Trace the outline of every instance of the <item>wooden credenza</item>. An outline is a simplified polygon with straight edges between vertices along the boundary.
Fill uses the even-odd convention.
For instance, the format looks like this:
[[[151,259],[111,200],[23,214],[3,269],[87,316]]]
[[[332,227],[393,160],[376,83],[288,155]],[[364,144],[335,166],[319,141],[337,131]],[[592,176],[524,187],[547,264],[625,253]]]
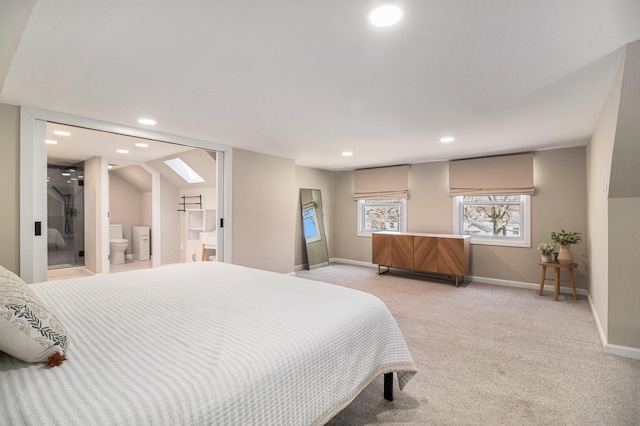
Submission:
[[[372,234],[372,263],[378,264],[379,274],[381,266],[419,272],[454,276],[457,287],[459,278],[469,273],[471,252],[470,247],[471,237],[462,235],[434,234],[387,232],[377,232]]]

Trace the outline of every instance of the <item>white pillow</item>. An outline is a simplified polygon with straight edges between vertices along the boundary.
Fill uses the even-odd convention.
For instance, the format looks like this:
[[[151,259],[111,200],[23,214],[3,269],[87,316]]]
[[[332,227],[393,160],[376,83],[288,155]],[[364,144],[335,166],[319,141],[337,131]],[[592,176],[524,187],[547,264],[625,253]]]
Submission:
[[[54,315],[28,287],[21,278],[0,265],[0,350],[14,357],[26,362],[36,362],[49,361],[47,365],[52,366],[58,365],[66,358],[62,356],[67,352],[68,339],[66,330]]]

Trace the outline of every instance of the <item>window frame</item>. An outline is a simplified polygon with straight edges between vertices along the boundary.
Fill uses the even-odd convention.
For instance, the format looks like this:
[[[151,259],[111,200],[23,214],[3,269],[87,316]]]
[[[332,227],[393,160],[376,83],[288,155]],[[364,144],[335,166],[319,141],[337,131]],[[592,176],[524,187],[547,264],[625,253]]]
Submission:
[[[373,232],[383,232],[380,230],[371,231],[363,229],[364,223],[364,206],[367,205],[398,205],[400,208],[400,229],[396,231],[385,231],[388,232],[406,232],[407,228],[407,201],[404,197],[398,201],[387,200],[383,199],[373,198],[374,199],[361,199],[357,200],[357,236],[371,238]],[[372,200],[378,201],[378,203],[371,203]],[[368,200],[370,203],[366,204]]]
[[[519,194],[520,198],[520,211],[521,221],[520,225],[521,233],[521,238],[493,236],[471,236],[471,244],[530,248],[531,244],[531,195]],[[454,215],[453,232],[456,234],[464,235],[464,227],[463,210],[465,205],[470,204],[464,202],[464,196],[453,196],[453,211]],[[519,195],[517,194],[494,194],[497,195]],[[499,204],[497,201],[495,204]]]

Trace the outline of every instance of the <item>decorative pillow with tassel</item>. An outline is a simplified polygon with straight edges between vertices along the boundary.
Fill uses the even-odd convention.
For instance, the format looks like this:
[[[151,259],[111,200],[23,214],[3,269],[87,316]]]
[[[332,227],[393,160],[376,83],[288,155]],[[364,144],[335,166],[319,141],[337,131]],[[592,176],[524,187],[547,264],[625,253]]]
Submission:
[[[10,271],[0,266],[0,351],[26,362],[47,362],[48,367],[60,365],[65,359],[68,346],[68,337],[65,329],[55,316],[29,288],[27,284],[19,277]]]

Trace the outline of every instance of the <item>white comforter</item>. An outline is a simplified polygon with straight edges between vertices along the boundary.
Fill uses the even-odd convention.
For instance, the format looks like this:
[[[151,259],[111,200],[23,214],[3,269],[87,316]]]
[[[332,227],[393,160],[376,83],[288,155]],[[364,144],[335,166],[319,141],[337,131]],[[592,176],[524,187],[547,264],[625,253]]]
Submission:
[[[70,333],[68,360],[59,367],[47,369],[41,364],[26,364],[0,352],[0,424],[59,425],[115,424],[120,425],[298,425],[323,424],[348,404],[378,374],[397,371],[401,388],[416,372],[413,361],[395,321],[383,303],[372,295],[332,285],[215,262],[200,262],[195,264],[170,265],[153,269],[37,284],[31,287],[58,315]]]

